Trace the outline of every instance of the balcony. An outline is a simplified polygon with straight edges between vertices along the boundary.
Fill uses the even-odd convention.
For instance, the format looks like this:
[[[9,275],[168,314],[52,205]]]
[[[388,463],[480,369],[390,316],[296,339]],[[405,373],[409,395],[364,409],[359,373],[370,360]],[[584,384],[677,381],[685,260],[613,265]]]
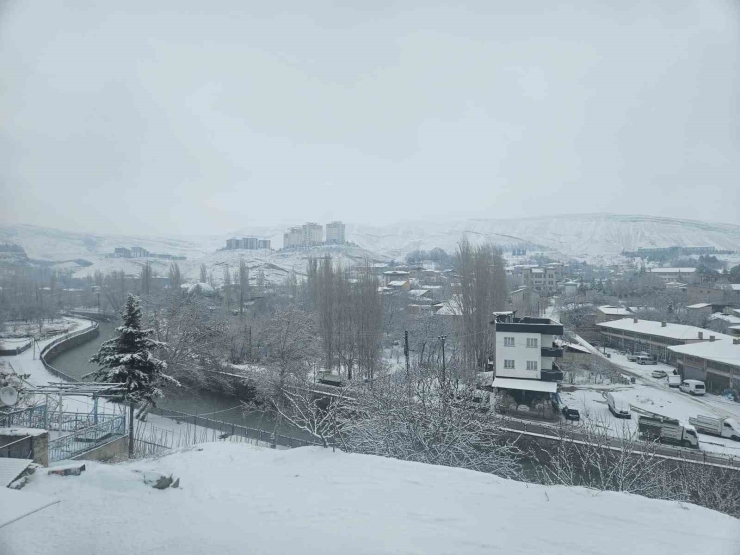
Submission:
[[[543,381],[557,382],[563,380],[564,375],[557,365],[553,364],[553,369],[542,369],[540,372],[540,379]]]
[[[547,347],[543,346],[541,349],[541,357],[550,357],[563,358],[563,349],[558,347],[553,346]]]

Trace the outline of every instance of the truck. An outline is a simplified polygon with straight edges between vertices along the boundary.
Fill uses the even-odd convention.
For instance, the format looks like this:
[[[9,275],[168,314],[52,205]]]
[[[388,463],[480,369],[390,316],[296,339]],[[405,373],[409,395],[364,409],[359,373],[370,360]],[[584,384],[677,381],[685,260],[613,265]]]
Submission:
[[[740,424],[732,418],[717,418],[700,415],[695,418],[689,417],[689,423],[695,427],[698,432],[731,439],[735,441],[740,441]]]
[[[696,429],[690,424],[683,424],[677,419],[650,412],[630,404],[631,411],[639,414],[638,419],[638,433],[645,440],[678,445],[689,448],[699,448],[699,443]]]

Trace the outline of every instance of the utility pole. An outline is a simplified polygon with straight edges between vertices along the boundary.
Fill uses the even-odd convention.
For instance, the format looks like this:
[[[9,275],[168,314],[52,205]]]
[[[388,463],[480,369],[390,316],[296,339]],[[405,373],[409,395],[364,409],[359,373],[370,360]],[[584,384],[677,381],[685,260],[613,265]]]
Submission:
[[[442,343],[442,379],[443,385],[446,381],[446,370],[445,351],[445,347],[446,335],[442,335],[438,337]]]
[[[134,456],[134,401],[130,399],[129,404],[129,438],[128,455],[131,460]]]
[[[409,345],[408,332],[407,329],[404,333],[405,340],[404,347],[404,351],[406,367],[406,371],[407,379],[409,379],[410,370],[409,355]]]

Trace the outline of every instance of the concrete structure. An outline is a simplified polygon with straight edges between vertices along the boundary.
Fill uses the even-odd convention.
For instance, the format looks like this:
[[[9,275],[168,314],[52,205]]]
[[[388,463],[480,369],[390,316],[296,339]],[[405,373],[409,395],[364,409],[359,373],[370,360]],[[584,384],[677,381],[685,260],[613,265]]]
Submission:
[[[578,283],[573,281],[567,281],[563,283],[563,291],[565,297],[570,297],[576,296],[578,289]]]
[[[410,272],[406,271],[398,270],[392,270],[383,272],[385,286],[389,286],[390,282],[395,281],[408,281],[410,277]]]
[[[312,222],[308,222],[302,226],[302,230],[303,246],[313,246],[323,244],[323,229],[321,225]]]
[[[622,319],[626,317],[632,316],[632,311],[628,308],[610,305],[604,305],[597,308],[596,315],[596,322],[608,322]]]
[[[677,368],[683,379],[698,379],[704,381],[709,392],[720,393],[726,388],[740,389],[740,337],[735,337],[717,334],[714,340],[669,347],[670,351],[675,355]]]
[[[668,282],[695,283],[700,282],[700,277],[695,268],[685,267],[671,267],[667,268],[653,268],[649,270],[650,275],[657,277],[663,281]]]
[[[563,325],[546,318],[517,318],[510,315],[500,315],[492,323],[495,327],[495,378],[511,378],[529,380],[557,381],[562,380],[563,374],[554,362],[554,358],[562,358],[564,351],[553,342],[555,337],[563,334]]]
[[[308,222],[300,226],[295,226],[290,228],[283,236],[283,248],[307,247],[319,245],[323,243],[323,229],[321,225],[312,222]]]
[[[149,251],[139,246],[133,246],[130,250],[132,258],[136,258],[149,257],[150,254]]]
[[[116,247],[114,250],[113,256],[115,257],[124,258],[129,258],[131,257],[131,253],[130,249],[123,247]]]
[[[548,265],[545,267],[522,267],[521,272],[523,285],[539,293],[553,293],[557,292],[557,283],[560,279],[562,275],[562,265]]]
[[[336,221],[330,222],[326,225],[326,244],[343,244],[346,242],[345,235],[345,224],[340,221]]]
[[[270,239],[262,239],[255,237],[244,237],[240,239],[236,238],[227,239],[225,250],[232,250],[243,249],[247,250],[270,249]]]
[[[655,356],[661,361],[669,363],[675,361],[675,352],[668,348],[677,346],[710,341],[733,339],[729,336],[694,326],[631,318],[596,324],[600,329],[600,337],[603,344],[630,352],[645,352]]]
[[[703,316],[710,316],[712,313],[712,303],[697,303],[690,305],[686,306],[689,313],[693,315],[698,317]]]
[[[686,284],[686,290],[689,301],[693,303],[721,303],[725,298],[725,290],[723,289],[703,284]]]

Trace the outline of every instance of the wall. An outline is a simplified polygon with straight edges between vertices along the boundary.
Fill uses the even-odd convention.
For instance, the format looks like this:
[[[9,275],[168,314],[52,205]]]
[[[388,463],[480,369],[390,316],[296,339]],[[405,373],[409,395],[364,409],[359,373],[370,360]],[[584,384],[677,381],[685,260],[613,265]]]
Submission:
[[[74,457],[72,460],[86,460],[105,461],[126,459],[128,455],[128,436],[117,438],[117,439]]]
[[[0,446],[7,446],[12,443],[6,450],[9,457],[14,458],[27,458],[31,452],[33,462],[44,466],[48,466],[48,432],[43,432],[23,438],[16,435],[4,435],[0,434]]]
[[[43,365],[50,373],[67,381],[74,382],[78,382],[79,380],[53,367],[49,361],[60,354],[78,345],[91,340],[99,335],[99,327],[96,322],[93,327],[83,331],[74,333],[60,338],[45,347],[42,351],[40,357]]]
[[[543,360],[541,356],[542,336],[538,333],[521,333],[501,331],[496,333],[496,375],[500,377],[520,378],[529,379],[540,379]],[[510,347],[504,346],[504,337],[515,337],[515,347]],[[513,370],[504,368],[504,359],[511,359],[515,360],[515,367]],[[536,371],[532,370],[527,370],[526,361],[537,361],[538,368]],[[537,338],[537,348],[532,348],[526,346],[527,338]],[[549,346],[552,344],[551,334]]]

